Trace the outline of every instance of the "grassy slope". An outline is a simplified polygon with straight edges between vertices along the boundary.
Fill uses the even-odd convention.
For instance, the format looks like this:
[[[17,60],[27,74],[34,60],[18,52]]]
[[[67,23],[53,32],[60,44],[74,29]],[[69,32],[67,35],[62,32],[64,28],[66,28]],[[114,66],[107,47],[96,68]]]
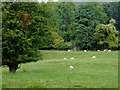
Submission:
[[[8,74],[8,68],[6,67],[3,68],[3,79],[2,83],[3,88],[9,88],[7,87],[18,88],[42,88],[55,87],[53,88],[62,87],[70,87],[93,88],[117,88],[118,86],[118,53],[117,51],[107,52],[77,52],[57,51],[49,51],[45,50],[47,51],[41,51],[41,52],[43,56],[43,60],[41,60],[37,62],[35,62],[23,64],[22,65],[21,69],[17,70],[18,71],[14,74]],[[69,66],[72,65],[74,68],[74,70],[69,70]],[[96,59],[94,59],[90,58],[94,55],[96,56]],[[70,60],[71,56],[72,57],[76,58],[74,60]],[[67,60],[62,59],[66,56]]]

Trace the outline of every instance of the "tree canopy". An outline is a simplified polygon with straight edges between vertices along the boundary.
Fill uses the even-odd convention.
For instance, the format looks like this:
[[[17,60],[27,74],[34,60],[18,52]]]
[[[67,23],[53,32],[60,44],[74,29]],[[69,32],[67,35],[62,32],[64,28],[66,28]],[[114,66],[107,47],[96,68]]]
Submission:
[[[110,20],[108,25],[101,24],[97,25],[96,29],[96,33],[95,31],[93,38],[94,36],[94,40],[96,40],[98,46],[101,45],[102,47],[100,48],[111,48],[111,49],[115,48],[113,49],[118,48],[118,35],[119,33],[116,29],[113,24],[116,22],[114,21],[116,20],[112,19]]]
[[[49,4],[42,3],[38,4],[40,3],[20,2],[17,2],[13,3],[4,3],[4,4],[2,8],[2,16],[3,14],[2,21],[2,47],[3,45],[2,52],[2,56],[3,54],[2,60],[3,58],[2,63],[4,65],[8,65],[9,69],[10,67],[10,72],[13,73],[18,69],[18,64],[28,62],[35,61],[39,60],[35,57],[37,57],[37,49],[45,47],[48,43],[49,45],[48,41],[50,42],[51,39],[50,38],[54,29],[51,22],[50,17],[50,16],[54,14],[52,13],[51,8]]]
[[[75,33],[74,35],[75,39],[73,39],[74,43],[74,46],[79,47],[82,49],[93,49],[94,47],[95,41],[94,43],[93,37],[92,37],[95,31],[96,24],[97,25],[101,23],[106,23],[107,21],[107,16],[103,9],[102,5],[98,3],[86,3],[84,4],[79,6],[78,11],[76,13],[76,17],[75,17],[73,25],[74,25],[74,29],[73,29]]]

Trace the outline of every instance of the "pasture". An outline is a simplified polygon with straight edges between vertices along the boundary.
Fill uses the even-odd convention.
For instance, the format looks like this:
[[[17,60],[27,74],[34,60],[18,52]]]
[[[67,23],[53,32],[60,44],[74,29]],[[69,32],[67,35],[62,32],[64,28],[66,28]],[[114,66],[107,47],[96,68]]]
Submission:
[[[26,63],[21,65],[21,68],[17,70],[15,74],[9,74],[8,71],[8,67],[2,67],[2,87],[5,88],[117,88],[118,86],[118,51],[107,52],[99,51],[101,52],[96,51],[92,51],[84,52],[80,51],[76,52],[70,51],[72,52],[65,51],[45,50],[41,50],[41,52],[43,59],[36,62]],[[69,70],[69,66],[73,66],[74,68],[73,70]],[[97,57],[93,59],[92,56],[96,56]],[[69,59],[72,57],[74,57],[74,59]]]

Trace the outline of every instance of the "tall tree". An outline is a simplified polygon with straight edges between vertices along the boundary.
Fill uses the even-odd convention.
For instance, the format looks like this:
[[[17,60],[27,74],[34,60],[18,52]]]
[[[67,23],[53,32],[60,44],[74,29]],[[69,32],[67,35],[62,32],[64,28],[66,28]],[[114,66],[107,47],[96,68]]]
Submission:
[[[56,27],[60,29],[58,29],[58,34],[62,36],[65,41],[66,42],[71,41],[71,31],[73,28],[73,22],[75,15],[76,7],[76,3],[70,2],[60,2],[56,4],[57,9],[56,12],[59,16],[60,17],[60,21],[56,23]]]
[[[110,20],[108,25],[101,24],[97,25],[96,30],[93,37],[96,42],[97,46],[100,46],[98,48],[104,49],[105,48],[109,48],[113,49],[118,48],[118,35],[119,33],[116,29],[113,24],[116,22],[114,21],[116,20],[112,19]]]
[[[91,2],[87,2],[87,3],[80,5],[79,4],[78,11],[76,13],[73,25],[74,25],[74,29],[73,29],[75,34],[74,35],[75,39],[72,41],[75,41],[74,46],[76,47],[80,47],[82,49],[93,49],[94,47],[95,42],[94,41],[92,37],[95,31],[96,24],[97,26],[100,23],[106,23],[108,19],[107,20],[107,16],[102,7],[102,4],[98,3]]]
[[[2,64],[2,11],[1,8],[2,10],[2,5],[0,5],[0,67]],[[1,4],[1,0],[0,2]]]
[[[35,57],[37,57],[37,52],[38,48],[42,48],[48,44],[44,44],[49,42],[49,36],[50,38],[53,29],[54,29],[50,23],[50,15],[52,15],[51,8],[48,7],[50,6],[44,3],[37,3],[25,2],[21,2],[7,3],[7,2],[3,4],[2,11],[2,16],[3,14],[2,21],[2,38],[2,63],[3,65],[7,65],[9,68],[9,72],[11,73],[15,73],[18,68],[18,66],[20,63],[24,63],[29,62],[36,61],[39,60]]]
[[[108,2],[110,3],[105,3],[103,6],[103,7],[105,11],[105,14],[106,12],[109,19],[110,20],[112,18],[114,18],[116,21],[115,25],[116,29],[120,31],[120,15],[119,17],[120,13],[120,2]]]

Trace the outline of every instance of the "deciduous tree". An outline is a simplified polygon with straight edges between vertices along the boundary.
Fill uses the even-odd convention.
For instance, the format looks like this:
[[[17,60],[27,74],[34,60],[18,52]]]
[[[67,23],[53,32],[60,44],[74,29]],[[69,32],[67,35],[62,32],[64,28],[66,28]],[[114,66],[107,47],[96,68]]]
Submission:
[[[113,49],[118,48],[118,35],[119,33],[116,29],[113,24],[116,22],[114,21],[116,20],[112,19],[110,20],[108,25],[101,24],[97,25],[96,29],[94,30],[96,30],[93,37],[94,37],[94,40],[96,40],[98,46],[101,46],[101,48],[109,48]]]
[[[19,64],[28,62],[37,61],[37,50],[46,46],[48,43],[49,37],[53,34],[51,34],[54,29],[52,25],[52,23],[50,23],[50,17],[52,14],[50,5],[48,4],[43,3],[19,2],[7,3],[7,2],[3,4],[2,11],[2,49],[2,63],[3,65],[7,65],[9,68],[10,73],[15,73],[15,71],[19,68],[18,66]]]

